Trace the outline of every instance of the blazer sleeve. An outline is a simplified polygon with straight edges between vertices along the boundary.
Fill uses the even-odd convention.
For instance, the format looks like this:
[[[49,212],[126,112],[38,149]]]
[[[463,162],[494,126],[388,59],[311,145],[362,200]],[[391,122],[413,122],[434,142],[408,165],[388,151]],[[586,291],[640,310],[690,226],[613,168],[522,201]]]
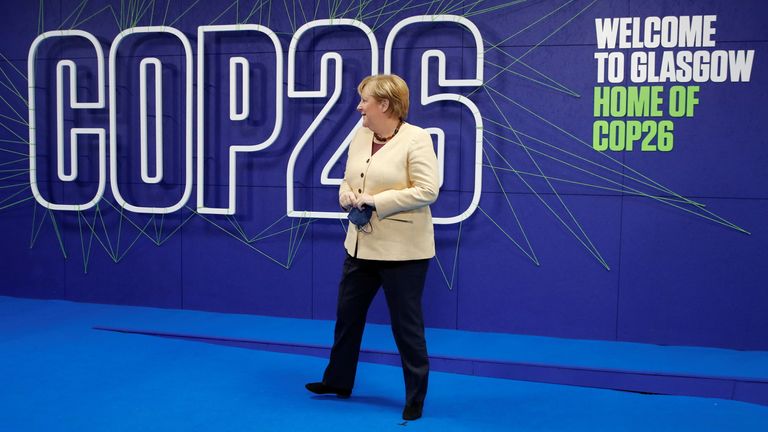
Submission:
[[[414,209],[428,205],[436,201],[439,192],[437,159],[434,150],[431,137],[427,131],[421,131],[410,144],[408,151],[407,165],[409,184],[408,188],[397,190],[385,190],[373,196],[379,220],[397,213]]]
[[[343,179],[341,184],[339,188],[339,198],[341,197],[342,193],[350,191],[353,191],[347,182],[346,179]]]

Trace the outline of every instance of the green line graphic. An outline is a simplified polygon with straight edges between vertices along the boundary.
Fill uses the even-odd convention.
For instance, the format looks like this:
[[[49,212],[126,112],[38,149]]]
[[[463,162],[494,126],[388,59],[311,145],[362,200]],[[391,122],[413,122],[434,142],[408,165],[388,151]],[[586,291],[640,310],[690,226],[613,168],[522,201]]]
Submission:
[[[552,184],[546,177],[544,177],[549,187],[555,195],[560,203],[580,232],[581,236],[575,233],[568,224],[563,221],[557,214],[558,220],[566,226],[589,251],[606,269],[610,269],[608,265],[603,258],[593,243],[569,208],[565,203]],[[506,116],[490,93],[488,95],[507,125],[511,130],[511,126]],[[543,172],[533,156],[525,146],[524,148],[526,154],[533,163],[537,170],[543,176]],[[526,184],[546,206],[551,211],[555,213],[553,209],[529,186],[527,182],[523,180]],[[516,139],[520,141],[519,137],[515,134]],[[582,241],[586,239],[587,244]],[[512,166],[507,163],[510,167]]]
[[[502,229],[498,223],[480,208],[480,209],[507,237],[509,239],[536,265],[539,266],[540,264],[538,259],[519,218],[512,204],[508,194],[504,188],[496,169],[493,165],[490,165],[490,160],[487,153],[484,150],[484,156],[489,163],[496,181],[504,195],[505,201],[514,218],[518,228],[522,234],[528,247],[527,250]]]
[[[536,49],[561,30],[582,14],[599,0],[594,0],[578,12],[577,14],[570,18],[564,23],[530,48],[516,60],[490,78],[485,80],[484,87],[508,70],[518,62]],[[478,89],[469,93],[469,97],[480,90]]]
[[[458,265],[459,247],[461,238],[461,234],[463,225],[463,221],[458,224],[458,231],[456,239],[456,244],[454,248],[454,254],[453,259],[450,279],[447,277],[446,272],[441,262],[437,253],[434,258],[436,262],[446,284],[450,291],[453,289],[455,282],[455,278],[457,273]]]

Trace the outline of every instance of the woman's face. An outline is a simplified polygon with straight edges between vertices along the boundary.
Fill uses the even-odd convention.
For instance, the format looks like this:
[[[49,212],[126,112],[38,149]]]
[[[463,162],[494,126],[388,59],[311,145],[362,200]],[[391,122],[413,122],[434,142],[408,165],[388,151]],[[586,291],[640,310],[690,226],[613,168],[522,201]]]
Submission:
[[[360,102],[357,107],[357,109],[360,113],[363,121],[362,126],[372,129],[381,124],[381,121],[388,117],[387,110],[389,103],[387,100],[377,100],[365,89],[363,89]]]

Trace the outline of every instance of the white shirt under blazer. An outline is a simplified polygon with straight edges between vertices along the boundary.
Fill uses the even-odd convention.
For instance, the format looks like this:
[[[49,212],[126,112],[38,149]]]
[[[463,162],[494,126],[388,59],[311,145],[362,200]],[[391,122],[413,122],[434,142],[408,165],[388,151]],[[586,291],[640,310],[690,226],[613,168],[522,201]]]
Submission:
[[[404,122],[395,136],[373,155],[371,155],[373,132],[364,126],[357,130],[349,146],[345,174],[339,192],[352,191],[358,194],[366,193],[374,196],[375,208],[368,228],[360,230],[350,222],[344,244],[348,254],[360,259],[396,261],[432,258],[435,254],[434,235],[430,205],[437,199],[439,191],[437,160],[430,135],[426,130]]]

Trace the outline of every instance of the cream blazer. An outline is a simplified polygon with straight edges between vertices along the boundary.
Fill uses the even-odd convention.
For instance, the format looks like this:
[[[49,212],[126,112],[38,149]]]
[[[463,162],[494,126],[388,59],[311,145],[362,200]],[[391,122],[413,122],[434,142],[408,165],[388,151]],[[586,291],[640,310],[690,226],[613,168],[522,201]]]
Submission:
[[[362,127],[357,130],[349,146],[344,178],[338,194],[351,190],[357,194],[366,193],[374,196],[375,208],[370,222],[371,226],[360,232],[350,221],[344,245],[349,255],[362,259],[396,261],[432,258],[435,254],[434,235],[430,205],[437,199],[439,190],[437,161],[430,134],[423,129],[403,122],[396,136],[372,156],[371,152],[373,133],[370,129]]]

